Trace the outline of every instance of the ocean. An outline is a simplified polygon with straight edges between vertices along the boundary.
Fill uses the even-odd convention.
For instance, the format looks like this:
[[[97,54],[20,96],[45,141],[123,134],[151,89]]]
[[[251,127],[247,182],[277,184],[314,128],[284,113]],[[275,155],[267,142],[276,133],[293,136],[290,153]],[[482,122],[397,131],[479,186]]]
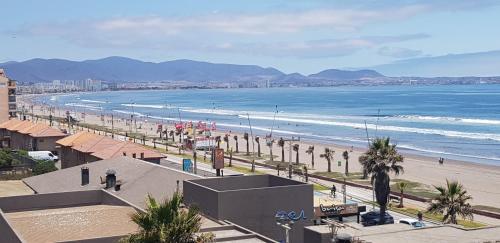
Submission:
[[[63,107],[68,110],[72,110],[129,116],[135,114],[143,119],[157,119],[171,123],[178,121],[201,121],[216,122],[217,129],[248,132],[251,123],[253,133],[262,136],[270,133],[272,128],[274,137],[300,137],[301,139],[359,147],[367,147],[367,138],[389,136],[399,149],[407,153],[441,157],[472,162],[500,165],[500,85],[441,85],[439,86],[398,86],[295,88],[244,89],[209,89],[126,91],[83,93],[41,96],[38,102]]]

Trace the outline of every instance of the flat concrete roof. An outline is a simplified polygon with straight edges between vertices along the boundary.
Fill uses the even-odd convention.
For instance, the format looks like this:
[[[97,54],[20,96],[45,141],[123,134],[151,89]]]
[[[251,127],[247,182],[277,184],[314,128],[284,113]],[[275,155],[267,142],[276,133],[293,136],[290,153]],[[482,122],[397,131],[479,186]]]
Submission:
[[[19,180],[11,180],[9,181],[0,181],[0,197],[6,197],[24,195],[29,195],[34,193],[32,189],[27,186],[23,181]]]
[[[346,223],[346,228],[339,229],[337,233],[346,233],[361,240],[374,243],[398,243],[402,242],[409,243],[419,243],[423,242],[436,243],[448,242],[459,243],[482,242],[495,242],[500,240],[500,226],[488,227],[477,229],[465,229],[448,225],[444,225],[421,228],[414,228],[408,225],[402,224],[392,224],[376,226],[364,227],[350,223]],[[317,226],[310,226],[306,228],[320,233],[327,234],[331,232],[330,228],[326,225],[321,225]]]
[[[129,215],[135,212],[134,208],[127,206],[99,205],[93,205],[91,206],[86,206],[50,209],[6,213],[5,215],[14,230],[27,242],[55,242],[88,239],[97,237],[105,237],[126,235],[138,231],[137,225],[131,221]]]
[[[264,188],[280,187],[289,186],[308,185],[310,184],[299,182],[297,181],[266,174],[266,175],[237,176],[223,177],[190,180],[190,182],[209,188],[215,191],[221,191],[242,190]]]
[[[44,174],[23,179],[26,184],[38,193],[46,193],[103,189],[104,185],[101,182],[101,177],[105,180],[105,173],[108,169],[112,169],[116,171],[116,179],[122,183],[120,192],[113,189],[107,191],[139,207],[144,208],[145,204],[145,200],[148,193],[158,200],[162,200],[166,198],[170,198],[177,189],[177,181],[179,181],[179,190],[182,191],[182,180],[199,179],[201,177],[148,162],[123,156],[117,158],[102,160],[78,166],[68,168]],[[85,186],[81,186],[81,167],[89,167],[89,184]]]

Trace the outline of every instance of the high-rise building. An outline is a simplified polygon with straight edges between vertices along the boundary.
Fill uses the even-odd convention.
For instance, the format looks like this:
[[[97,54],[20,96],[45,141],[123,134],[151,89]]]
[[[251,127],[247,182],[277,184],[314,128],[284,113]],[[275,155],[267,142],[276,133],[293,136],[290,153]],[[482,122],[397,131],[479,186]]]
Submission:
[[[0,122],[4,122],[10,118],[16,116],[16,83],[14,80],[10,80],[6,75],[3,69],[0,69]]]

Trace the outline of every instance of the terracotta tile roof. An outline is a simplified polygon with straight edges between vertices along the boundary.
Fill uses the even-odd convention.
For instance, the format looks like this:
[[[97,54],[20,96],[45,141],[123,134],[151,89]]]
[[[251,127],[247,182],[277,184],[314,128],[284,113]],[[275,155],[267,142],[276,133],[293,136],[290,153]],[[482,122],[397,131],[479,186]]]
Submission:
[[[43,130],[40,130],[36,132],[32,132],[30,135],[30,136],[35,137],[63,137],[69,135],[65,133],[64,133],[58,129],[48,126],[47,127],[47,128]]]
[[[141,159],[141,153],[144,153],[144,159],[158,158],[162,158],[167,157],[154,150],[148,149],[142,146],[129,142],[121,142],[116,144],[105,149],[100,150],[92,154],[94,156],[103,159],[107,159],[121,157],[125,155],[123,155],[125,152],[127,157],[132,157],[135,152],[136,158]]]
[[[33,133],[47,129],[49,126],[41,123],[37,124],[31,123],[31,125],[22,129],[21,129],[16,132],[23,134],[28,134]]]
[[[58,129],[54,128],[42,123],[34,123],[30,121],[24,121],[13,119],[0,124],[0,129],[6,129],[10,131],[14,131],[19,133],[28,135],[34,137],[59,137],[66,136],[66,134],[62,132]]]
[[[80,152],[89,153],[94,156],[101,159],[108,159],[123,156],[124,151],[129,158],[135,153],[137,158],[141,158],[141,153],[144,153],[144,158],[164,158],[165,156],[158,152],[130,142],[124,142],[112,139],[108,137],[86,132],[80,132],[59,140],[56,143],[63,146],[70,147]]]
[[[16,120],[19,122],[14,122],[9,124],[4,128],[10,131],[17,131],[19,130],[27,127],[31,125],[29,124],[33,124],[29,121],[22,121]]]
[[[91,140],[93,137],[95,140],[94,134],[92,134],[85,132],[79,132],[75,134],[74,134],[62,139],[56,141],[57,144],[64,146],[69,146],[71,147],[80,145],[86,141]]]
[[[13,126],[22,122],[21,120],[15,119],[10,119],[12,120],[8,120],[2,123],[0,123],[0,129],[6,129],[11,126]]]

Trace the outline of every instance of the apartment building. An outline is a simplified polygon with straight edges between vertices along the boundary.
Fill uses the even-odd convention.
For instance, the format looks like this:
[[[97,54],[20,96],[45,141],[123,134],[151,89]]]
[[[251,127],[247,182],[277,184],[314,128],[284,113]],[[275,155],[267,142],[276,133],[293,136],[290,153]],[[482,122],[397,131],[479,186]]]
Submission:
[[[14,80],[10,80],[6,75],[3,69],[0,69],[0,123],[5,121],[12,117],[16,117],[16,83]]]

